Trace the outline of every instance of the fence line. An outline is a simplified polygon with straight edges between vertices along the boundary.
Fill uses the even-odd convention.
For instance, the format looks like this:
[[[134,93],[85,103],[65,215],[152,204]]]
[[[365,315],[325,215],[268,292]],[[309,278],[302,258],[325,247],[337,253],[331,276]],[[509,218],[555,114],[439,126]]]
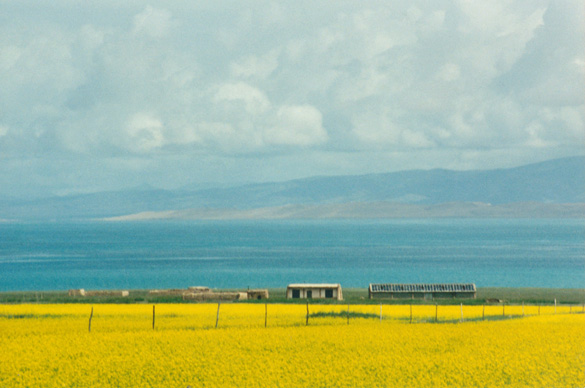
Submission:
[[[350,318],[379,320],[380,324],[387,321],[415,323],[459,323],[473,321],[516,319],[533,316],[568,314],[585,314],[585,304],[570,304],[566,305],[552,304],[529,304],[523,303],[511,305],[505,304],[460,305],[418,304],[399,305],[387,304],[385,310],[382,302],[379,306],[379,312],[376,311],[376,305],[362,304],[348,304],[346,309],[337,304],[305,304],[304,325],[309,327],[309,320],[318,325],[335,325],[341,323],[340,318],[346,318],[346,324],[350,326]],[[222,328],[239,327],[261,327],[261,305],[237,303],[224,304],[224,308],[220,310],[221,303],[217,303],[215,325],[204,324],[204,316],[209,309],[198,310],[195,306],[214,306],[209,304],[196,304],[182,305],[198,312],[196,316],[184,315],[176,312],[179,305],[172,305],[173,313],[165,314],[160,312],[157,317],[156,305],[152,305],[152,331],[158,328],[171,329],[175,327],[180,329],[187,325],[192,329],[218,328],[221,310]],[[295,315],[300,318],[302,305],[294,304],[274,304],[281,307],[271,310],[271,327],[299,326],[300,322],[293,324]],[[94,306],[91,306],[87,332],[92,333],[92,323],[98,322],[98,331],[108,329],[108,325],[99,324],[103,315],[97,310],[98,314],[94,316]],[[134,317],[134,322],[141,321],[140,314],[125,315],[123,306],[119,305],[118,312],[106,316],[117,316]],[[268,303],[264,303],[264,327],[268,328]],[[192,326],[184,323],[196,319],[199,323]],[[0,318],[7,315],[0,313]],[[180,321],[170,318],[181,318]],[[501,314],[497,311],[501,307]],[[238,305],[237,309],[231,308]]]

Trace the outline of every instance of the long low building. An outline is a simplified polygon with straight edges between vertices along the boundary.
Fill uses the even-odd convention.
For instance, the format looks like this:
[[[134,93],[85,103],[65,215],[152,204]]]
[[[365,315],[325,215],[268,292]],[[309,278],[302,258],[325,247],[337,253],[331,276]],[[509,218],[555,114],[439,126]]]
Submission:
[[[87,291],[84,289],[71,289],[68,291],[68,295],[71,296],[96,297],[94,296],[103,297],[129,297],[129,290],[103,290]]]
[[[339,284],[291,284],[287,286],[286,297],[288,299],[330,299],[343,300],[341,285]]]
[[[248,300],[252,299],[257,300],[269,298],[269,293],[267,289],[255,289],[244,291],[218,291],[212,290],[206,287],[188,287],[190,288],[182,293],[183,300],[204,301]]]
[[[472,283],[463,284],[459,283],[442,283],[438,284],[369,284],[369,298],[422,298],[426,299],[445,298],[476,298],[476,286]]]

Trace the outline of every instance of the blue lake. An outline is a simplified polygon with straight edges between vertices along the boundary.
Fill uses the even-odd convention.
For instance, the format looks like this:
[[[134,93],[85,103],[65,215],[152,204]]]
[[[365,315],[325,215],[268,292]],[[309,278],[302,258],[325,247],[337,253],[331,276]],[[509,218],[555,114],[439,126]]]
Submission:
[[[294,282],[318,282],[341,283],[343,287],[367,287],[370,282],[399,283],[472,282],[481,287],[528,287],[585,288],[585,220],[449,220],[298,221],[207,221],[139,223],[64,223],[24,224],[0,223],[0,291],[39,290],[65,290],[70,288],[107,289],[183,288],[199,285],[215,288],[282,287]]]

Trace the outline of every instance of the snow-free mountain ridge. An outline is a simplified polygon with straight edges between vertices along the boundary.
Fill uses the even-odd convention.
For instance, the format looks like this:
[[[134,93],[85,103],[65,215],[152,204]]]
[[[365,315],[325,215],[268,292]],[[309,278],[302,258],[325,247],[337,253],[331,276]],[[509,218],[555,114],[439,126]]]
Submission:
[[[34,199],[35,200],[0,199],[0,220],[76,220],[124,217],[140,213],[152,215],[148,217],[134,217],[129,219],[188,218],[232,218],[255,218],[255,214],[264,214],[263,218],[305,218],[302,214],[320,214],[354,218],[360,211],[376,213],[374,203],[386,209],[395,209],[394,213],[403,217],[413,216],[425,217],[425,209],[430,209],[426,216],[474,216],[454,209],[469,209],[469,204],[497,209],[497,216],[505,216],[512,203],[523,209],[518,216],[553,216],[565,217],[584,207],[575,204],[585,203],[585,157],[571,157],[506,169],[459,171],[441,169],[404,171],[388,173],[351,176],[324,176],[280,182],[247,184],[242,186],[195,189],[164,190],[142,187],[130,190]],[[481,210],[477,216],[488,216],[489,210]],[[451,211],[447,211],[441,204],[448,204]],[[217,217],[204,216],[212,213],[222,215]],[[270,217],[271,211],[282,216]],[[165,211],[166,217],[155,216]],[[298,213],[290,209],[305,209]],[[558,205],[573,204],[569,208]]]

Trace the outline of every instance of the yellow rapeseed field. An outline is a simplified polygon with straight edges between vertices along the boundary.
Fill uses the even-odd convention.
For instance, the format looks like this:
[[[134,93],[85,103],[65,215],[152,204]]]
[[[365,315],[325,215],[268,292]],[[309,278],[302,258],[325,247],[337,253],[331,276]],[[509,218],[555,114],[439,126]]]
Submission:
[[[349,305],[351,312],[364,314],[362,318],[339,316],[347,311],[348,305],[310,305],[310,320],[306,326],[306,305],[221,304],[217,322],[218,304],[155,305],[155,330],[153,330],[153,305],[95,305],[89,332],[90,305],[0,305],[0,387],[389,387],[585,387],[585,314],[567,308],[507,306],[412,306],[412,319],[410,306]],[[513,315],[514,319],[481,319]]]

